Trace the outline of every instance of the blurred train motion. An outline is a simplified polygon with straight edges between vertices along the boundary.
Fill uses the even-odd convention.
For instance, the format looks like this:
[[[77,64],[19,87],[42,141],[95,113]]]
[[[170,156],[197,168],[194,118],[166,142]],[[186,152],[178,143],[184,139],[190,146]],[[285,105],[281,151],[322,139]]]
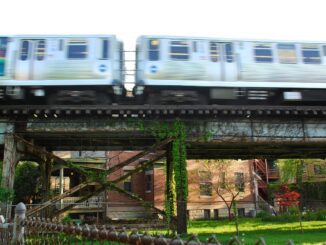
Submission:
[[[113,101],[117,101],[126,94],[123,83],[123,51],[122,42],[118,41],[114,35],[107,36],[32,36],[0,37],[0,97],[4,102],[36,104],[45,103],[49,104],[80,103],[85,103],[108,104]]]
[[[151,104],[304,104],[326,104],[326,43],[314,42],[296,42],[253,40],[233,40],[206,38],[165,36],[142,36],[137,39],[135,85],[133,89],[134,103]],[[28,36],[0,37],[0,104],[100,104],[125,103],[126,91],[124,80],[124,53],[122,44],[114,35],[102,36],[90,35],[86,36]]]
[[[144,101],[151,103],[178,102],[206,104],[213,103],[229,103],[246,104],[250,103],[283,104],[288,102],[321,103],[326,102],[326,43],[306,43],[298,42],[258,41],[227,40],[217,39],[160,36],[141,36],[137,43],[137,66],[136,85],[134,89],[135,96]]]

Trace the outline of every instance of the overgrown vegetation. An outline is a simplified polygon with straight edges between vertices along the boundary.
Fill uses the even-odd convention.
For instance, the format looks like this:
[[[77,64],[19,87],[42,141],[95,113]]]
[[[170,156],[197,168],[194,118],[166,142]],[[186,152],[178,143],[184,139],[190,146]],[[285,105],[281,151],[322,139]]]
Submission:
[[[15,174],[14,187],[15,194],[14,203],[24,202],[25,203],[31,203],[32,200],[38,200],[42,190],[42,187],[40,183],[40,170],[38,164],[37,164],[33,162],[27,162],[29,161],[25,162],[21,162],[17,165]]]

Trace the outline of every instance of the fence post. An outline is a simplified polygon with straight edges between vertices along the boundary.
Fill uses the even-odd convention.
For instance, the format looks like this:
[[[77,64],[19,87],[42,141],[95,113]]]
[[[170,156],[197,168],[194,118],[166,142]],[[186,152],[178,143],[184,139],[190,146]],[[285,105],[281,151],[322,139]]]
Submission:
[[[26,211],[26,207],[24,203],[21,202],[16,206],[15,211],[14,222],[13,233],[13,237],[11,243],[12,244],[24,244],[24,228],[21,224],[24,219],[25,219]]]

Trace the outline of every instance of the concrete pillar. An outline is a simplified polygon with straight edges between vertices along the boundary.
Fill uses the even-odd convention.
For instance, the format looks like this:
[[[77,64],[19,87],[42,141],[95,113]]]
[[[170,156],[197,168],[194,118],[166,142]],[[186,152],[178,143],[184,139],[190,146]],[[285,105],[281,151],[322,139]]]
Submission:
[[[24,203],[21,202],[16,206],[15,211],[14,223],[13,232],[13,237],[11,243],[12,244],[24,244],[24,228],[21,224],[21,222],[25,219],[26,213],[26,207]]]
[[[5,188],[9,190],[13,191],[15,172],[16,167],[19,161],[22,156],[23,155],[17,151],[18,144],[15,138],[11,133],[10,135],[6,135],[4,139],[4,154],[2,174],[1,187]],[[11,201],[8,201],[5,206],[1,209],[7,219],[11,217]]]

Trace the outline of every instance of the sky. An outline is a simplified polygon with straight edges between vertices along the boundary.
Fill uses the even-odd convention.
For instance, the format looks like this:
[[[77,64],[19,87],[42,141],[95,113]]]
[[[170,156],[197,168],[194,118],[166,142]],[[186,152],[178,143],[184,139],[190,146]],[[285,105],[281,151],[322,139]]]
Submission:
[[[33,34],[114,34],[125,43],[126,50],[134,50],[137,37],[141,35],[172,35],[225,38],[250,39],[299,40],[305,40],[326,41],[325,11],[326,7],[326,1],[318,0],[219,0],[116,0],[0,0],[0,35]]]

